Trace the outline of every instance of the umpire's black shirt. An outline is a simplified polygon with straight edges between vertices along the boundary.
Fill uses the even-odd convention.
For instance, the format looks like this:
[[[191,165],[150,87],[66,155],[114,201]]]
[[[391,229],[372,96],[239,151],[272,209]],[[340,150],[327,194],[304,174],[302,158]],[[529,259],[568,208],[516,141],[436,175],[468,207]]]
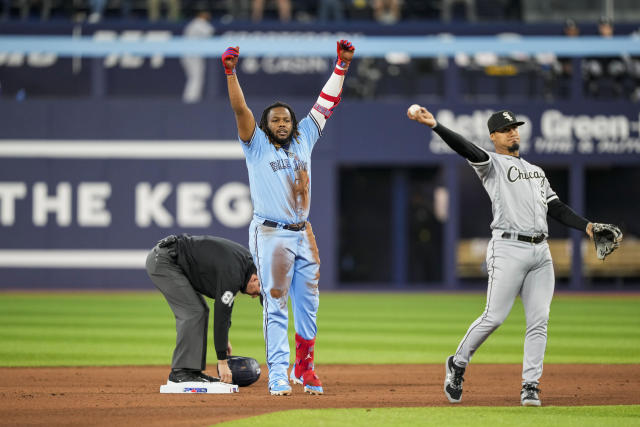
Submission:
[[[175,248],[177,257],[176,262],[181,268],[195,290],[204,295],[214,299],[214,342],[218,360],[227,359],[228,332],[231,325],[231,317],[235,295],[240,291],[246,291],[246,287],[250,277],[256,270],[250,252],[243,246],[227,239],[211,236],[192,236],[184,234],[177,237]]]

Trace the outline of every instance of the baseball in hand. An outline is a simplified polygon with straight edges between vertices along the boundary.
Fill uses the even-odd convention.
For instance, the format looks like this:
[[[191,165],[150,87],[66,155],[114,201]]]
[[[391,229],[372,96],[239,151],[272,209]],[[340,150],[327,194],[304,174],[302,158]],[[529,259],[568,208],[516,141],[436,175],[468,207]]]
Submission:
[[[421,108],[420,105],[416,104],[412,104],[409,108],[408,110],[410,115],[413,116],[415,116]]]

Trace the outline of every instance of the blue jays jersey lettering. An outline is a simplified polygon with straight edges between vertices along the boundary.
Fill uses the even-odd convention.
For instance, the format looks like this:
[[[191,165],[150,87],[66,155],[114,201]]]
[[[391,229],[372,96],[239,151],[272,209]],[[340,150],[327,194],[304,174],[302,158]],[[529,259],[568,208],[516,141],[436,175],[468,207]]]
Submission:
[[[286,147],[278,148],[269,142],[267,135],[257,126],[251,139],[247,142],[241,141],[245,155],[255,216],[287,224],[306,221],[309,213],[311,194],[311,155],[314,146],[320,136],[319,127],[311,117],[307,116],[299,122],[298,130],[301,134]]]

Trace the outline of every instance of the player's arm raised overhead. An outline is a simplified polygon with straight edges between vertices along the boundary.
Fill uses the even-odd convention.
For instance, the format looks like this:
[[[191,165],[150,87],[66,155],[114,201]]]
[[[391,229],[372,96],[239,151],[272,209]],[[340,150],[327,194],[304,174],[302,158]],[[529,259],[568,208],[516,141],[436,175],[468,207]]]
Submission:
[[[222,54],[222,63],[224,67],[227,80],[228,91],[230,103],[235,115],[239,136],[242,141],[249,141],[251,138],[255,129],[255,120],[252,112],[247,105],[235,71],[235,69],[238,63],[239,47],[230,47]]]
[[[436,121],[432,113],[424,107],[420,107],[419,110],[413,113],[408,109],[407,116],[411,119],[428,126],[441,137],[446,144],[457,153],[473,163],[477,163],[484,162],[489,160],[489,156],[486,151],[476,145],[459,134],[449,129]]]
[[[347,40],[341,40],[337,42],[337,59],[335,67],[332,74],[324,86],[316,102],[311,110],[310,114],[318,126],[320,131],[322,131],[327,119],[332,115],[334,108],[338,105],[341,100],[341,94],[345,75],[353,58],[355,49],[351,42]]]

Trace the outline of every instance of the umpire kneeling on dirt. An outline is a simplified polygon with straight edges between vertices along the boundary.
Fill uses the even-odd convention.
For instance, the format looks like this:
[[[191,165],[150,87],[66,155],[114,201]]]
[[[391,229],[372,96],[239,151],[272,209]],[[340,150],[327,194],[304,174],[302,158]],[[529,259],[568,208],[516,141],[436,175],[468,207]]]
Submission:
[[[231,357],[231,344],[228,339],[234,300],[237,293],[242,292],[254,298],[260,295],[261,289],[255,266],[249,251],[241,245],[223,238],[210,236],[192,236],[184,234],[179,236],[171,235],[161,240],[150,252],[146,261],[146,270],[152,281],[163,294],[175,315],[177,335],[169,382],[177,383],[188,382],[216,382],[233,383],[241,386],[251,384],[259,378],[260,368],[255,358]],[[203,295],[214,299],[214,341],[218,362],[217,367],[219,379],[202,373],[206,366],[207,336],[209,308]]]

